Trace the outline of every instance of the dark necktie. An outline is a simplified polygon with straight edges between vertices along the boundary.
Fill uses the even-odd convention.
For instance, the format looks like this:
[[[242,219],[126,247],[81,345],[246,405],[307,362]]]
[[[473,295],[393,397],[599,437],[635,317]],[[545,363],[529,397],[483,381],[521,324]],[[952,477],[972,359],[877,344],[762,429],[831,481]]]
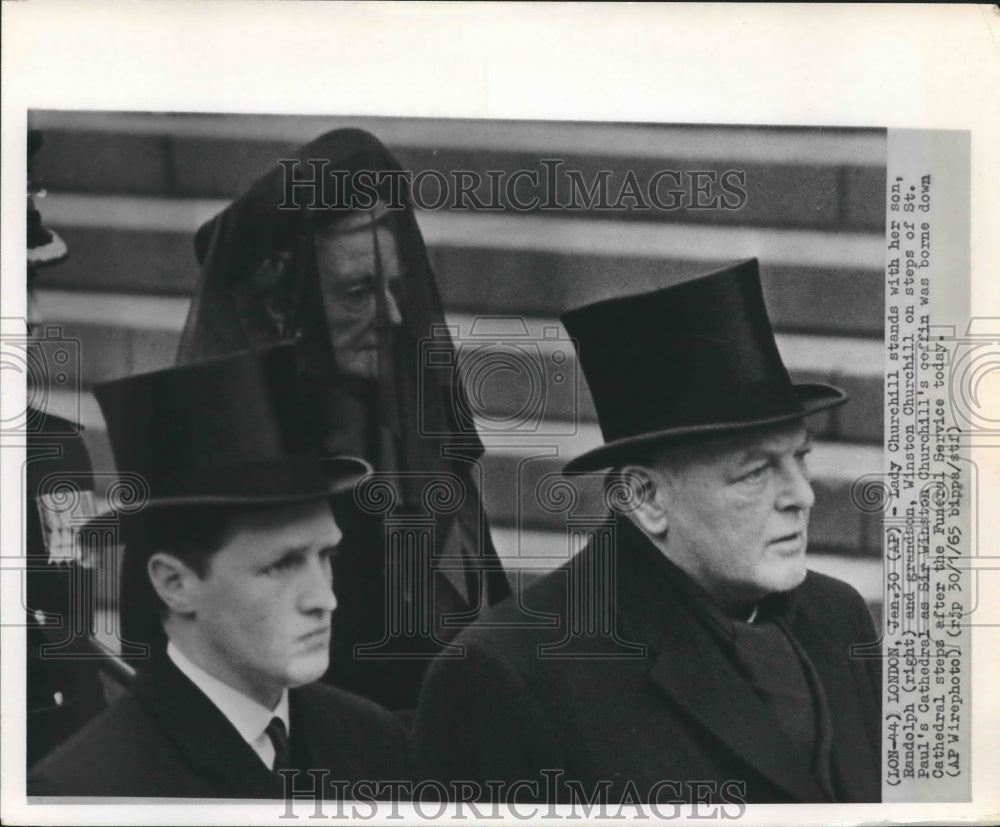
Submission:
[[[275,754],[273,769],[275,773],[282,769],[291,769],[290,749],[288,735],[284,722],[278,717],[273,717],[265,730],[271,741]]]

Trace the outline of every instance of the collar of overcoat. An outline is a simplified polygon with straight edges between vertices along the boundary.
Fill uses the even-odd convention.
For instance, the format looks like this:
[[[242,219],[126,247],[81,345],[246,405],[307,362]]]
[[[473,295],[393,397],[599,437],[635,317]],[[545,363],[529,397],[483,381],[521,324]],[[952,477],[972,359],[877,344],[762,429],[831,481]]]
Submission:
[[[668,561],[626,517],[617,517],[618,621],[626,639],[647,645],[650,680],[692,718],[778,788],[785,790],[795,801],[821,801],[829,799],[762,699],[751,689],[732,658],[728,656],[691,604],[691,594],[677,580],[687,576]],[[848,652],[800,611],[795,590],[789,596],[779,621],[786,624],[814,665],[827,697],[834,723],[833,774],[840,779],[840,793],[852,801],[851,779],[859,774],[849,766],[855,754],[865,756],[871,748],[855,741],[865,736],[858,711],[849,699]]]
[[[133,688],[136,694],[193,774],[200,776],[218,789],[220,798],[270,799],[284,797],[283,780],[271,772],[223,714],[164,654],[160,652],[141,670]],[[301,700],[293,690],[289,695],[290,713],[290,730],[293,735],[293,757],[303,754],[299,744],[303,739],[294,737],[297,729],[301,737],[305,724],[301,719]]]

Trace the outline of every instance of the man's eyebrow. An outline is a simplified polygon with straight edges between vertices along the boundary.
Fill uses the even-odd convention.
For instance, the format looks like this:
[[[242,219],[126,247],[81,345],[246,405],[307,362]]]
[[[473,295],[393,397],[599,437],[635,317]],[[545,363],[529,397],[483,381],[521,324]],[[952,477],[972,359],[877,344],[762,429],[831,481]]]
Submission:
[[[306,545],[299,545],[286,548],[280,551],[270,562],[264,565],[269,565],[293,558],[298,558],[305,557],[313,547]],[[325,552],[331,557],[337,555],[341,549],[342,543],[333,544],[328,543],[320,546],[318,551],[321,553]]]
[[[736,458],[737,464],[743,464],[757,460],[770,458],[774,452],[762,446],[755,446],[747,448],[743,448],[736,453]]]
[[[756,460],[769,458],[781,453],[781,449],[770,447],[766,445],[757,445],[741,449],[736,454],[736,461],[740,464]],[[813,445],[813,433],[807,430],[801,440],[796,443],[794,450],[797,452],[803,450],[811,449]]]

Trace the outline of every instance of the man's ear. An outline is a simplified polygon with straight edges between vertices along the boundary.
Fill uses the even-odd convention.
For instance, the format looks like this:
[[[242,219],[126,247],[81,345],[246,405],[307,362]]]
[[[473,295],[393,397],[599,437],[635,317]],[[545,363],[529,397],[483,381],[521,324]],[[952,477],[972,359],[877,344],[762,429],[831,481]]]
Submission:
[[[643,465],[625,465],[620,470],[620,480],[628,493],[631,508],[630,516],[650,537],[666,539],[669,523],[663,487],[665,483],[660,473]]]
[[[194,614],[201,579],[194,570],[178,557],[165,552],[156,552],[148,560],[147,569],[148,576],[158,596],[172,612],[182,615]]]

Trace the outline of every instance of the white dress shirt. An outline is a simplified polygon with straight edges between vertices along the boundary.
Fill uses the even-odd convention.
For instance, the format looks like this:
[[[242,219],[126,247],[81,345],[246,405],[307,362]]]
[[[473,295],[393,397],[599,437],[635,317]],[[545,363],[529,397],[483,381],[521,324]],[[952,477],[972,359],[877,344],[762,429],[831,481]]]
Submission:
[[[200,689],[222,713],[242,737],[254,750],[268,769],[272,769],[275,757],[274,746],[265,730],[273,717],[279,716],[290,736],[288,690],[284,689],[276,707],[271,710],[211,675],[188,659],[171,640],[167,648],[167,654],[180,671]]]

